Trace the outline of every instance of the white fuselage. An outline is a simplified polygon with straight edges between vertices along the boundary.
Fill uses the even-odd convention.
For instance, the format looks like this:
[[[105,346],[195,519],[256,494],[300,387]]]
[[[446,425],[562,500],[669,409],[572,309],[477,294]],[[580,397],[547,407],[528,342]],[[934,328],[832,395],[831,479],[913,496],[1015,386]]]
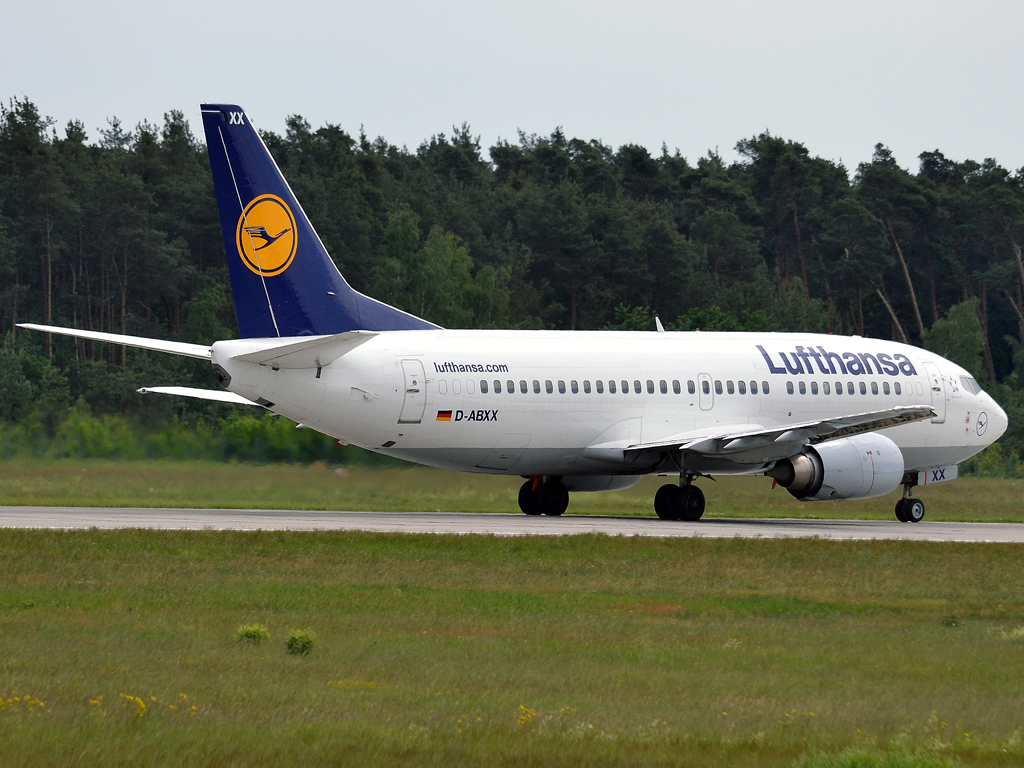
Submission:
[[[907,471],[954,465],[981,451],[1006,430],[1006,414],[986,393],[974,390],[968,371],[926,350],[889,341],[815,334],[422,330],[382,332],[322,368],[278,369],[231,359],[259,340],[224,341],[213,345],[213,362],[231,374],[230,390],[252,400],[262,399],[274,411],[348,443],[418,463],[461,470],[525,476],[634,476],[657,470],[659,466],[595,446],[648,443],[710,428],[771,427],[913,405],[931,405],[937,417],[883,431],[901,450]],[[703,472],[744,474],[764,471],[764,465],[708,458],[693,469]]]

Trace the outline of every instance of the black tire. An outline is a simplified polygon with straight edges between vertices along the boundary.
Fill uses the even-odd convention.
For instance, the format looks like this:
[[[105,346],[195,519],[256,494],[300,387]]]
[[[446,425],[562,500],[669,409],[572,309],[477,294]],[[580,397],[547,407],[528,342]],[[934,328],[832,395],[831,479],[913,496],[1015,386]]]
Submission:
[[[658,517],[664,520],[671,520],[676,519],[676,497],[680,491],[679,486],[671,484],[665,484],[660,487],[656,493],[654,500],[654,508]]]
[[[696,521],[701,518],[705,510],[705,498],[703,492],[696,485],[688,485],[680,488],[680,493],[676,500],[676,508],[678,515],[678,519],[689,521]]]
[[[909,522],[918,523],[922,521],[925,515],[925,504],[919,499],[907,499],[904,508],[906,516]]]
[[[558,480],[549,480],[539,487],[537,493],[537,502],[542,514],[550,516],[560,516],[566,511],[569,501],[569,493],[566,487]]]
[[[895,515],[898,521],[902,523],[910,522],[905,511],[906,503],[906,499],[902,498],[896,502],[895,509]]]
[[[542,514],[538,503],[537,492],[533,490],[534,480],[530,479],[523,484],[520,489],[518,499],[519,506],[523,513],[533,516]]]

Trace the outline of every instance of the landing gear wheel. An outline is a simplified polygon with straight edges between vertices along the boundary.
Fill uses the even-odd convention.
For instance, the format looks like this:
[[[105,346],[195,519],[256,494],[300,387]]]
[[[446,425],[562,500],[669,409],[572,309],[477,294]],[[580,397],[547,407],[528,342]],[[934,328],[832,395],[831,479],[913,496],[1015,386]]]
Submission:
[[[550,480],[540,485],[537,491],[537,504],[542,514],[550,516],[560,516],[566,511],[569,501],[569,493],[565,486],[558,480]]]
[[[925,504],[919,499],[913,498],[905,499],[904,510],[905,516],[909,522],[918,523],[922,521],[925,515]]]
[[[657,490],[654,500],[654,507],[657,515],[660,519],[667,520],[677,519],[675,514],[677,506],[676,499],[681,489],[676,485],[670,484],[665,484]]]
[[[534,480],[529,478],[521,487],[519,491],[518,502],[521,510],[527,515],[535,516],[541,514],[541,510],[538,503],[537,493],[534,489]]]
[[[703,492],[696,486],[691,484],[679,488],[679,494],[676,498],[675,508],[677,512],[677,519],[689,521],[696,521],[701,518],[705,510],[705,498]]]
[[[901,498],[896,502],[895,509],[895,515],[898,521],[902,523],[910,522],[905,510],[907,499]]]

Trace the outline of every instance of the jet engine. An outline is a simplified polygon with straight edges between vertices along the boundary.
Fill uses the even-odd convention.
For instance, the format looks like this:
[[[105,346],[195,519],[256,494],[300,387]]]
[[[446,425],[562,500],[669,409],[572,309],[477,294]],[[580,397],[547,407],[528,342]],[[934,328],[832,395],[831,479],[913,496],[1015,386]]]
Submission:
[[[868,498],[884,495],[900,486],[904,471],[903,457],[895,443],[886,437],[875,433],[868,433],[805,447],[801,453],[778,462],[766,474],[775,479],[795,497],[804,501],[823,501]]]

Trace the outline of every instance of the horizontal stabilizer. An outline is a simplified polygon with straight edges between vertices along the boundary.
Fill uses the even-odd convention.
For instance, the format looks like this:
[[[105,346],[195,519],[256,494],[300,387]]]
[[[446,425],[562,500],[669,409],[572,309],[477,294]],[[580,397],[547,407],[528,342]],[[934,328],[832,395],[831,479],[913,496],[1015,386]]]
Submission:
[[[232,392],[216,390],[211,390],[179,386],[165,386],[163,387],[144,387],[137,390],[138,394],[164,394],[189,397],[220,402],[256,406],[261,405]]]
[[[879,430],[934,417],[935,413],[931,406],[918,405],[898,407],[881,411],[857,414],[768,428],[755,425],[725,427],[687,432],[654,442],[631,445],[624,450],[625,457],[642,453],[666,451],[681,451],[710,456],[720,456],[755,463],[789,457],[805,444],[814,444]]]
[[[59,327],[29,323],[21,323],[18,327],[28,329],[123,345],[127,346],[208,360],[211,358],[211,347],[195,344],[101,332]]]
[[[232,357],[236,360],[267,365],[275,368],[294,369],[313,368],[325,366],[374,337],[378,334],[370,331],[351,331],[333,335],[309,338],[298,341],[294,339],[267,339],[274,345],[252,352],[245,353]]]

